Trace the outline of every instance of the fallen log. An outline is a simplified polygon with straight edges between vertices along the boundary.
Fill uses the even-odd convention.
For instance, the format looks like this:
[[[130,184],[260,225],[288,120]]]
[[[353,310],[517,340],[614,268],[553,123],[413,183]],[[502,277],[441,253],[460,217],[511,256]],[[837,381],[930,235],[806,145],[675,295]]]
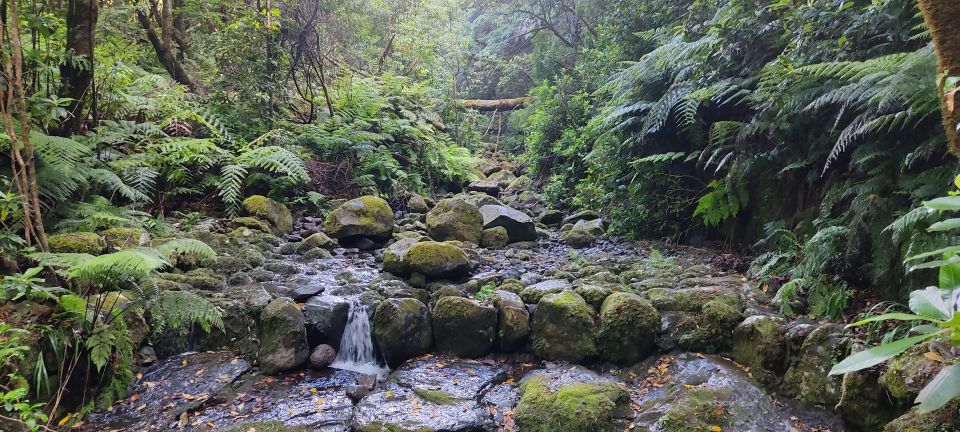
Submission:
[[[498,111],[509,111],[523,108],[529,101],[530,97],[521,97],[521,98],[487,100],[472,99],[462,100],[462,103],[465,108],[471,109],[483,112]]]

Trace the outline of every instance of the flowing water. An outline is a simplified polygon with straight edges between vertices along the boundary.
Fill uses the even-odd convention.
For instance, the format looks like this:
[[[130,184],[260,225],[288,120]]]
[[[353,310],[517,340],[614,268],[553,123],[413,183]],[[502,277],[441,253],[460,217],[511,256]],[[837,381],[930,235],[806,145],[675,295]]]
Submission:
[[[368,306],[364,304],[357,298],[352,298],[348,318],[339,349],[335,362],[330,366],[339,369],[380,376],[384,376],[389,372],[376,357],[372,336],[368,310]]]

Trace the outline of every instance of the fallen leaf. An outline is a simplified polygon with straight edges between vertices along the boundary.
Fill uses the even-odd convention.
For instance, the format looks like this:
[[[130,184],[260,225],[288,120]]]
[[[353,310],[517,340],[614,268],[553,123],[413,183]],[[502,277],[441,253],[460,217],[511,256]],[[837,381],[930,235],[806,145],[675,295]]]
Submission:
[[[312,393],[317,393],[318,391],[318,389],[314,387],[312,388],[311,388],[308,390]]]
[[[722,432],[722,428],[719,426],[715,425],[710,427],[710,431],[713,432]]]
[[[937,363],[942,363],[944,362],[944,358],[939,354],[935,352],[926,352],[925,354],[924,352],[924,357],[932,361],[939,362]]]

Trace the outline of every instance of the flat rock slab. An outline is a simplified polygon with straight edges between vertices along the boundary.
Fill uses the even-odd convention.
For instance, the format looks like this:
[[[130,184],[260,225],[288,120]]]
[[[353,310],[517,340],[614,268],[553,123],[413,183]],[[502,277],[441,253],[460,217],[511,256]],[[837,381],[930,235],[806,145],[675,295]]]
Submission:
[[[190,419],[187,430],[202,431],[218,431],[224,428],[249,423],[272,423],[288,428],[302,428],[306,430],[324,432],[349,432],[353,405],[345,390],[348,386],[355,385],[362,375],[354,372],[328,369],[322,372],[306,372],[280,377],[258,377],[246,386],[240,389],[233,399],[208,408]]]
[[[725,431],[822,431],[843,432],[843,425],[836,417],[827,412],[776,399],[761,389],[746,372],[730,361],[717,356],[683,353],[675,356],[654,357],[632,368],[639,372],[631,380],[631,400],[637,414],[633,421],[638,430],[708,430],[715,425]]]
[[[487,392],[506,377],[506,370],[501,366],[491,366],[484,363],[430,356],[426,356],[405,364],[392,374],[389,382],[361,400],[355,409],[353,423],[354,430],[443,431],[472,431],[496,429],[491,411],[480,402]]]
[[[118,429],[142,431],[159,431],[173,429],[181,419],[181,415],[200,409],[222,395],[236,379],[250,370],[251,366],[247,361],[236,358],[229,352],[186,354],[165,359],[141,372],[129,396],[106,411],[97,411],[87,416],[86,423],[92,428],[84,430]]]

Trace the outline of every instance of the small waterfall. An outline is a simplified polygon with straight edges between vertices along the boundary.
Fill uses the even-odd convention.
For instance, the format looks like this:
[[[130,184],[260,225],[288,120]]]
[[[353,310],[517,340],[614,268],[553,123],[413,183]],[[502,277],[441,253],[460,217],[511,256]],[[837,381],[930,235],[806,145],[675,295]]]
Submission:
[[[330,367],[381,376],[385,375],[389,370],[383,367],[375,355],[371,332],[371,326],[368,311],[368,307],[355,297],[351,302],[346,325],[335,361]]]

